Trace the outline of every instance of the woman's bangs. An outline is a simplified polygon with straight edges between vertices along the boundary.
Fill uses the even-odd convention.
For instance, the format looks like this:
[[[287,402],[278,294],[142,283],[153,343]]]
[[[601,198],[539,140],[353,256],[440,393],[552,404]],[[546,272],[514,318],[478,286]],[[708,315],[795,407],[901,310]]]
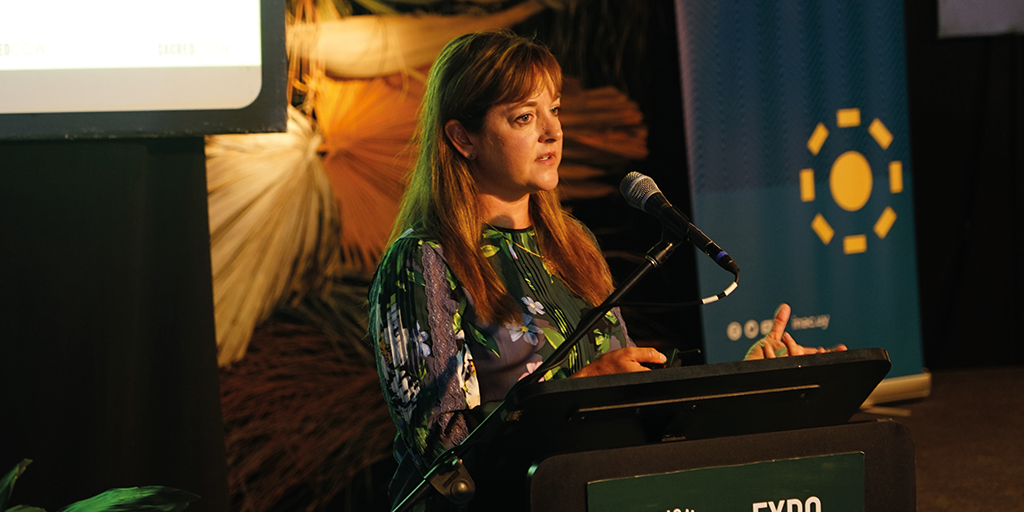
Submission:
[[[507,68],[501,95],[494,104],[504,104],[521,102],[531,97],[540,90],[550,86],[555,97],[560,94],[562,86],[562,78],[560,66],[553,56],[545,52],[531,52]]]

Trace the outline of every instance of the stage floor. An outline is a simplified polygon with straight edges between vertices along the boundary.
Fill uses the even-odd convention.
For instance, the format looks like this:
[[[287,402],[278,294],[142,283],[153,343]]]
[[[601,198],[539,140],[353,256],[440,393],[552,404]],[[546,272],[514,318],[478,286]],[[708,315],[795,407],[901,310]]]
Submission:
[[[991,368],[944,370],[932,372],[932,395],[925,399],[884,405],[896,409],[888,414],[858,413],[853,420],[889,417],[906,425],[910,430],[915,444],[918,511],[955,511],[1024,510],[1024,445],[1024,366]],[[910,416],[899,416],[899,412],[909,412]]]

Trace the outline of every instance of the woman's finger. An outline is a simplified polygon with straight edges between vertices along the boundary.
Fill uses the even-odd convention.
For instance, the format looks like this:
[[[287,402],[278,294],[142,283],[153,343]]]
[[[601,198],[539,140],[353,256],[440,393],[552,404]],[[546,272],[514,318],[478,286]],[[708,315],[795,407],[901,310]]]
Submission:
[[[784,332],[782,337],[782,341],[784,342],[789,353],[789,355],[802,355],[814,349],[806,349],[798,344],[792,336],[788,332]]]
[[[775,340],[782,340],[785,330],[787,324],[791,314],[791,309],[789,305],[783,302],[777,309],[775,313],[773,328],[772,329],[768,336],[769,337]]]
[[[642,363],[652,363],[663,364],[667,362],[667,356],[656,349],[651,347],[640,347],[633,349],[632,356],[635,361]]]

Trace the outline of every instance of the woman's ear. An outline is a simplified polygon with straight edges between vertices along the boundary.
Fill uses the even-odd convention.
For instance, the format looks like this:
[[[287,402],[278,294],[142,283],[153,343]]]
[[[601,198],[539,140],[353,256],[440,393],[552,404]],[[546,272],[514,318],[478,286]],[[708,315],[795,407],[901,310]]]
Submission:
[[[444,131],[449,140],[457,150],[467,159],[472,160],[476,157],[472,140],[468,132],[460,121],[452,119],[446,122],[444,126]]]

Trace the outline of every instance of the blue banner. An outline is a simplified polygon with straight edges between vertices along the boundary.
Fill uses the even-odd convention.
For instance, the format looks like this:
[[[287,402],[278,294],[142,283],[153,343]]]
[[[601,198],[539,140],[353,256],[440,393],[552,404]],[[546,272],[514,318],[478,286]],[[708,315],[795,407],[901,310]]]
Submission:
[[[741,269],[740,288],[726,299],[702,308],[707,362],[740,360],[750,344],[769,330],[776,305],[785,301],[794,308],[788,331],[804,346],[884,347],[894,363],[889,378],[923,373],[920,333],[906,85],[902,3],[889,0],[814,0],[792,1],[744,0],[676,0],[688,152],[695,223],[734,257]],[[702,297],[720,292],[732,278],[703,256],[698,263]]]

